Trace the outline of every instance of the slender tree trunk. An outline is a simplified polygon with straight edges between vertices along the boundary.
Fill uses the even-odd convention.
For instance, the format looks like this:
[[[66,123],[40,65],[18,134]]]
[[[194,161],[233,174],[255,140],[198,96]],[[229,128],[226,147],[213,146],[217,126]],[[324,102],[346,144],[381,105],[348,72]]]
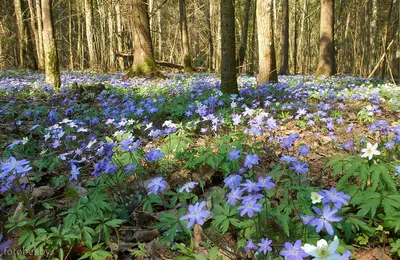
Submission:
[[[165,58],[164,54],[162,50],[164,38],[163,40],[163,32],[164,32],[162,24],[162,15],[161,8],[159,8],[158,12],[157,10],[157,15],[158,33],[158,40],[157,44],[158,52],[158,57],[160,60],[164,60]]]
[[[207,27],[208,47],[208,68],[209,72],[212,72],[213,70],[213,52],[214,52],[212,29],[211,23],[212,7],[213,2],[212,0],[208,0],[208,1],[206,9],[206,19]]]
[[[253,23],[252,32],[251,44],[250,61],[249,72],[252,74],[254,74],[256,69],[255,70],[256,64],[255,60],[256,46],[256,33],[257,19],[256,21],[257,13],[257,1],[254,1],[253,14],[252,25]]]
[[[248,33],[249,22],[250,16],[251,0],[244,0],[245,4],[243,16],[243,23],[242,27],[240,44],[238,57],[237,62],[238,72],[242,72],[243,70],[243,66],[246,54],[247,47]]]
[[[282,16],[282,24],[281,39],[282,39],[281,46],[281,51],[282,55],[281,60],[281,65],[280,69],[279,74],[284,75],[288,74],[289,70],[289,1],[287,0],[281,0]]]
[[[36,24],[36,19],[35,8],[33,2],[33,0],[28,0],[29,9],[30,13],[30,22],[32,30],[34,35],[36,51],[38,60],[38,66],[40,69],[43,68],[42,60],[40,58],[40,50],[39,41],[38,30]]]
[[[278,82],[278,76],[276,66],[276,60],[274,42],[274,20],[273,11],[272,0],[257,0],[257,26],[258,30],[259,60],[259,70],[258,74],[257,79],[258,84],[262,84],[270,82]]]
[[[86,35],[87,42],[89,57],[89,68],[93,70],[97,70],[97,60],[94,41],[93,20],[93,13],[92,0],[84,0],[85,10],[85,15]]]
[[[372,14],[370,26],[370,38],[369,36],[370,42],[370,58],[371,56],[370,63],[370,69],[371,71],[376,64],[378,56],[377,47],[378,46],[380,46],[375,43],[379,42],[378,38],[377,37],[377,30],[378,10],[378,0],[372,0],[372,5],[371,10],[372,8]]]
[[[120,1],[117,1],[115,5],[116,18],[117,30],[117,49],[119,53],[123,52],[123,44],[122,25],[121,14]],[[125,69],[123,57],[119,56],[118,59],[118,63],[121,71],[124,71]]]
[[[100,40],[98,45],[100,50],[96,51],[101,55],[96,55],[100,57],[99,63],[98,61],[100,71],[104,71],[106,69],[107,65],[107,58],[109,57],[108,52],[106,48],[106,26],[107,20],[105,8],[105,1],[97,0],[97,3],[100,21],[99,20],[100,36]]]
[[[39,64],[42,64],[42,69],[44,65],[44,59],[43,40],[43,35],[42,30],[43,32],[42,17],[42,13],[40,0],[36,0],[36,15],[38,34],[38,56]]]
[[[108,8],[108,12],[107,16],[108,20],[109,40],[109,64],[109,68],[111,71],[115,71],[115,46],[114,27],[113,13],[112,11],[114,2],[111,0],[109,3]]]
[[[308,0],[304,0],[304,2],[302,10],[302,16],[301,23],[299,44],[300,56],[301,68],[300,72],[301,74],[305,74],[307,62],[307,57],[303,54],[305,54],[304,47],[304,43],[307,39],[307,33],[305,29],[306,19],[306,17],[308,13]]]
[[[334,53],[334,0],[321,0],[321,13],[320,36],[320,45],[319,64],[315,76],[330,76],[336,73]]]
[[[81,3],[79,2],[77,3],[78,9],[78,15],[77,19],[78,21],[78,30],[77,49],[77,54],[79,65],[79,69],[82,70],[84,69],[84,59],[85,59],[84,55],[84,51],[83,38],[84,38],[83,25],[82,17],[81,15],[83,11],[84,13],[84,8],[83,8]]]
[[[238,90],[236,74],[236,63],[235,54],[236,50],[235,45],[235,11],[234,0],[220,0],[221,22],[221,87],[221,91],[224,93],[233,93],[237,94]]]
[[[186,73],[190,73],[193,71],[192,68],[190,50],[190,46],[188,29],[186,13],[186,0],[179,0],[180,23],[181,42],[183,53],[183,64],[184,70]]]
[[[73,13],[71,3],[72,0],[70,0],[68,1],[69,17],[69,28],[68,32],[69,50],[69,68],[70,70],[74,70],[74,65],[73,48],[73,44],[72,46],[73,38],[72,33],[73,29],[73,25],[72,21]]]
[[[398,25],[397,29],[398,39],[397,51],[396,55],[398,66],[398,71],[397,69],[398,77],[398,82],[400,85],[400,0],[398,0]]]
[[[52,17],[52,0],[41,0],[42,9],[43,25],[43,40],[45,56],[45,66],[46,82],[52,85],[57,92],[60,90],[61,83],[60,79],[60,75],[58,59],[56,43],[54,37],[54,27]]]
[[[383,45],[384,57],[382,63],[381,78],[383,79],[385,78],[386,70],[386,62],[389,62],[388,55],[387,51],[390,34],[389,31],[389,25],[391,22],[392,11],[394,2],[394,0],[390,0],[390,6],[389,11],[388,18],[386,21],[384,33],[385,31],[385,33]]]
[[[133,0],[133,21],[133,37],[134,59],[132,66],[128,72],[128,76],[146,76],[155,77],[161,76],[161,72],[158,69],[155,62],[149,24],[149,20],[148,5],[147,0]]]
[[[293,53],[293,68],[294,66],[293,72],[295,76],[297,73],[298,65],[297,61],[298,61],[297,57],[298,49],[298,44],[297,46],[298,38],[298,1],[295,1],[294,14],[294,34]]]

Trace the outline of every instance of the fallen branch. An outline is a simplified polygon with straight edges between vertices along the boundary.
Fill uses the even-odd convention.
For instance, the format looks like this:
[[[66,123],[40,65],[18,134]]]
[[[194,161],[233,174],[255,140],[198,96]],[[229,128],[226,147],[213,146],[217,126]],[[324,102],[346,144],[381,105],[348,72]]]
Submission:
[[[367,78],[369,78],[367,79],[371,78],[379,67],[382,62],[387,54],[386,51],[388,51],[393,43],[394,41],[393,39],[388,46],[386,50],[382,55],[378,62],[371,73],[369,74]]]

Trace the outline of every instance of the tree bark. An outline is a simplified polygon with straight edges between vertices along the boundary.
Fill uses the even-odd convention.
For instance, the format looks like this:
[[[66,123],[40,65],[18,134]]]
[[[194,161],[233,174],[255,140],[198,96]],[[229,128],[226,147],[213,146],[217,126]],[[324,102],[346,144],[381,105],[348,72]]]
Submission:
[[[239,73],[243,71],[243,66],[246,54],[247,47],[248,33],[249,22],[250,16],[251,0],[245,0],[245,4],[243,16],[243,23],[242,27],[240,44],[238,57],[237,62],[238,71]]]
[[[54,37],[54,28],[52,16],[52,0],[41,0],[42,9],[43,27],[43,40],[45,56],[45,66],[46,82],[52,85],[57,93],[60,89],[61,84],[60,77],[59,64],[56,43]]]
[[[221,89],[222,93],[237,94],[238,90],[236,74],[236,63],[235,54],[236,50],[235,45],[235,11],[234,0],[220,0],[221,24]]]
[[[320,77],[324,77],[334,75],[336,72],[334,52],[334,0],[321,0],[321,10],[320,33],[320,45],[319,64],[314,76]]]
[[[38,57],[39,63],[41,63],[43,67],[44,65],[44,59],[43,40],[43,35],[42,30],[43,32],[42,17],[42,13],[40,0],[36,0],[36,15],[38,34]]]
[[[36,19],[35,9],[33,4],[33,0],[28,0],[28,3],[30,15],[30,22],[31,26],[34,36],[35,42],[35,46],[38,59],[38,66],[40,69],[43,68],[42,59],[41,61],[40,54],[40,48],[39,41],[38,30],[36,24]]]
[[[179,0],[180,23],[180,27],[181,39],[183,54],[183,62],[184,72],[186,73],[190,73],[193,71],[191,62],[190,47],[188,28],[186,13],[186,0]]]
[[[211,17],[212,13],[212,6],[213,2],[212,0],[208,0],[207,6],[206,9],[206,21],[207,27],[208,47],[208,68],[209,72],[212,72],[213,70],[213,56],[214,48],[213,41]]]
[[[161,72],[158,69],[154,59],[153,49],[151,37],[149,24],[149,20],[148,5],[147,0],[133,0],[133,8],[132,12],[133,18],[133,37],[134,59],[132,66],[129,71],[128,74],[129,77],[138,76],[146,76],[155,77],[162,76]]]
[[[377,46],[376,42],[380,42],[379,41],[377,37],[377,30],[378,10],[378,0],[372,0],[372,5],[371,10],[372,8],[372,14],[370,28],[370,38],[369,36],[370,42],[370,62],[369,66],[371,70],[375,65],[377,61],[378,55]]]
[[[69,68],[70,70],[74,70],[74,65],[73,48],[72,44],[73,40],[73,36],[72,33],[73,29],[73,25],[72,21],[73,13],[71,4],[72,0],[70,0],[68,1],[69,19],[69,23],[68,21],[69,27],[68,31],[69,51]]]
[[[93,20],[93,13],[92,0],[84,0],[85,12],[85,16],[86,34],[87,42],[89,57],[89,68],[93,70],[97,70],[97,60],[94,41]]]
[[[281,0],[282,18],[281,42],[281,54],[282,52],[281,61],[281,65],[280,69],[279,74],[283,75],[287,75],[289,71],[289,18],[289,1],[287,0]]]
[[[252,23],[253,25],[252,30],[251,47],[250,56],[250,60],[249,73],[254,74],[255,72],[255,62],[256,44],[256,25],[257,19],[256,21],[257,13],[257,1],[254,1],[253,14]]]
[[[114,2],[111,0],[108,7],[108,11],[107,16],[108,20],[109,40],[108,45],[109,43],[109,70],[114,71],[115,71],[115,45],[114,28],[113,11],[112,13],[113,7],[112,9]]]
[[[276,66],[276,60],[274,42],[274,19],[272,7],[272,0],[257,0],[257,23],[258,33],[259,55],[259,72],[257,78],[258,84],[262,84],[270,82],[278,82],[278,76]]]
[[[117,1],[115,5],[116,18],[117,30],[117,49],[119,53],[123,52],[123,46],[122,25],[121,14],[120,1]],[[118,63],[121,71],[124,71],[125,69],[123,57],[118,57]]]
[[[298,49],[297,41],[298,43],[298,1],[295,1],[294,14],[294,32],[293,51],[293,72],[295,76],[297,73],[298,61],[297,57]]]

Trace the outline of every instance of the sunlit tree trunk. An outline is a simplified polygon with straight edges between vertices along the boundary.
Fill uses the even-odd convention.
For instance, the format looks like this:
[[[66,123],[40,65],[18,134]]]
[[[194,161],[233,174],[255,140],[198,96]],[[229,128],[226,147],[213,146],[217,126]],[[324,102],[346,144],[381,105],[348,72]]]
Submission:
[[[376,65],[378,52],[377,47],[378,45],[376,44],[378,39],[377,38],[377,30],[378,10],[378,0],[372,0],[372,5],[371,10],[372,8],[372,14],[370,26],[370,38],[369,36],[370,42],[370,62],[369,66],[371,70],[372,70],[375,65]]]
[[[149,20],[148,5],[147,0],[133,0],[133,8],[132,12],[133,18],[132,23],[133,21],[133,38],[134,58],[132,66],[127,75],[131,77],[136,76],[162,76],[156,65],[154,58],[152,42],[151,37],[149,24]]]
[[[246,54],[247,47],[248,33],[249,22],[250,16],[251,0],[245,0],[245,4],[243,18],[243,23],[242,27],[240,44],[239,48],[239,52],[237,60],[238,73],[243,71],[243,66]]]
[[[117,1],[115,5],[116,18],[117,32],[117,47],[118,53],[121,53],[123,50],[122,25],[121,14],[120,1]],[[125,69],[123,57],[119,56],[118,59],[118,63],[121,71],[124,71]]]
[[[74,70],[74,65],[73,48],[73,44],[72,46],[73,38],[72,32],[73,30],[73,26],[72,19],[73,15],[71,3],[73,1],[71,0],[68,1],[69,17],[69,23],[68,21],[69,28],[68,32],[69,50],[69,68],[70,70]]]
[[[113,10],[113,6],[114,2],[112,0],[109,2],[108,9],[107,18],[108,22],[109,40],[108,38],[109,56],[109,70],[114,71],[115,71],[115,44],[114,29]]]
[[[256,18],[257,14],[257,1],[254,1],[254,4],[252,13],[253,17],[252,22],[253,26],[252,29],[252,33],[250,53],[250,60],[249,73],[254,73],[255,71],[256,64],[255,60],[256,46],[256,28],[257,22]]]
[[[40,69],[44,67],[43,66],[40,53],[41,49],[40,50],[39,39],[38,30],[36,24],[36,14],[34,5],[33,0],[28,0],[29,9],[30,13],[30,22],[31,26],[34,36],[35,41],[35,45],[37,56],[38,66]]]
[[[334,53],[334,0],[321,0],[320,40],[319,63],[315,76],[322,76],[324,77],[333,75],[336,73]]]
[[[44,65],[44,58],[43,41],[43,37],[42,30],[43,32],[42,17],[42,13],[40,0],[36,0],[36,15],[38,34],[38,59],[41,63],[43,67]]]
[[[293,51],[293,72],[296,76],[297,73],[298,65],[297,52],[298,54],[298,44],[297,46],[298,38],[298,1],[295,1],[294,14],[294,32]]]
[[[208,47],[208,56],[207,54],[208,62],[208,68],[209,72],[213,71],[213,57],[214,47],[213,43],[212,26],[211,20],[212,10],[213,1],[212,0],[208,0],[207,6],[206,9],[206,21],[207,27]]]
[[[181,40],[183,53],[183,64],[184,70],[187,74],[188,73],[192,72],[192,68],[190,50],[190,46],[188,28],[186,13],[186,0],[179,0],[180,23]]]
[[[280,69],[279,74],[284,75],[288,74],[289,66],[289,0],[281,0],[282,16],[282,20],[281,41],[281,54],[282,52],[281,61],[281,65]]]
[[[93,13],[92,0],[84,0],[85,17],[86,35],[87,44],[89,57],[89,68],[93,70],[97,70],[97,60],[94,41],[93,20]]]
[[[258,84],[262,84],[270,82],[278,82],[278,76],[276,66],[276,60],[274,42],[274,19],[272,7],[272,0],[257,0],[257,26],[258,30],[259,60],[259,70],[258,74],[257,79]]]
[[[57,92],[60,90],[61,83],[60,79],[59,64],[56,43],[54,37],[54,28],[52,16],[52,0],[41,0],[42,9],[43,27],[43,41],[45,57],[45,66],[46,82],[52,85]]]
[[[236,75],[236,63],[235,54],[236,50],[235,45],[235,13],[234,0],[220,0],[221,22],[221,87],[221,91],[224,93],[238,93],[238,89]]]

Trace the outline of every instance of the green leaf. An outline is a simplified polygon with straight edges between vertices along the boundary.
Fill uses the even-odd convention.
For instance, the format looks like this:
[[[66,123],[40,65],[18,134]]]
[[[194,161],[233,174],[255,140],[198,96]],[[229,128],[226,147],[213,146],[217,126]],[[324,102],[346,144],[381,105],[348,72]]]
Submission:
[[[88,248],[91,249],[92,249],[92,237],[90,233],[86,230],[84,230],[83,233],[83,241]]]
[[[113,219],[115,220],[107,221],[105,224],[106,226],[111,227],[116,227],[114,228],[118,227],[125,222],[125,220],[117,219]]]
[[[393,230],[397,233],[400,229],[400,212],[395,212],[388,215],[385,217],[384,218],[384,226],[390,228],[395,229]]]
[[[209,251],[209,259],[211,260],[215,260],[217,258],[218,252],[218,247],[212,247]]]

